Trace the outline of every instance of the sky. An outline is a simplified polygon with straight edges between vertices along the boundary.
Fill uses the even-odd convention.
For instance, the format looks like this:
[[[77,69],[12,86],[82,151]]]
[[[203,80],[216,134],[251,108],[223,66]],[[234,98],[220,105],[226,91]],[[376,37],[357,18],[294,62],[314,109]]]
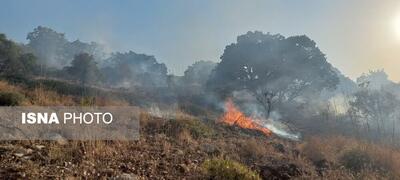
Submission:
[[[396,0],[261,0],[212,0],[145,0],[141,1],[131,0],[16,0],[2,0],[0,8],[0,33],[4,33],[10,38],[18,42],[26,43],[26,35],[39,25],[45,26],[66,34],[67,39],[99,42],[105,45],[112,51],[126,51],[130,50],[155,56],[157,60],[166,64],[170,73],[182,75],[185,69],[194,62],[200,60],[207,60],[219,62],[225,46],[235,42],[237,36],[255,30],[281,34],[285,36],[306,35],[315,41],[320,49],[326,54],[328,61],[346,75],[353,79],[370,70],[383,69],[388,73],[390,79],[400,82],[400,5],[400,1]]]

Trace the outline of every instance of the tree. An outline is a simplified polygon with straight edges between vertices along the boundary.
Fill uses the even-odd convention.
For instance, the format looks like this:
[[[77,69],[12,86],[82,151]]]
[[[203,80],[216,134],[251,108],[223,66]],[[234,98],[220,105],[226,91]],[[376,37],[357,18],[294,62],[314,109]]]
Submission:
[[[68,42],[65,37],[64,33],[59,33],[47,27],[39,26],[33,30],[33,32],[28,33],[27,38],[29,42],[27,45],[38,58],[41,65],[44,66],[44,65],[52,67],[62,67],[68,64],[66,57],[65,59],[64,48]]]
[[[196,85],[201,86],[205,85],[210,75],[217,64],[215,62],[207,61],[197,61],[192,65],[187,68],[187,70],[185,70],[183,78],[185,84],[189,85]]]
[[[167,87],[167,67],[162,63],[158,63],[154,56],[150,56],[145,54],[138,54],[134,52],[130,51],[126,53],[122,53],[118,52],[111,55],[111,57],[107,60],[111,65],[102,69],[102,71],[107,79],[107,82],[111,84],[116,86],[129,87],[139,86],[156,87]]]
[[[384,86],[390,85],[394,83],[388,79],[388,76],[384,70],[379,70],[373,71],[375,70],[370,70],[369,73],[364,73],[359,77],[358,77],[356,81],[359,86],[364,87],[370,89],[376,89],[374,90],[380,89]]]
[[[368,133],[375,131],[377,136],[386,134],[387,130],[392,129],[392,137],[394,137],[396,130],[396,121],[398,121],[398,114],[397,109],[400,105],[400,101],[392,93],[382,90],[371,90],[364,88],[354,94],[354,99],[349,102],[350,106],[349,113],[359,121],[365,128]]]
[[[36,67],[36,58],[33,54],[27,53],[23,53],[20,47],[16,44],[10,40],[8,40],[4,34],[0,34],[0,74],[3,76],[11,77],[10,76],[16,77],[29,76],[35,73],[37,68]]]
[[[323,89],[334,89],[339,80],[336,73],[332,70],[332,66],[327,62],[325,56],[319,49],[314,42],[306,36],[295,36],[287,38],[279,34],[273,35],[255,31],[242,35],[237,38],[237,42],[226,47],[221,58],[221,62],[217,65],[208,82],[207,86],[211,89],[225,95],[237,90],[246,90],[252,93],[256,98],[265,108],[267,119],[275,103],[280,102],[293,100],[301,95],[313,94],[318,93]]]
[[[104,46],[98,43],[94,42],[89,43],[83,42],[79,40],[75,40],[75,41],[67,43],[64,48],[64,54],[66,59],[73,59],[74,56],[81,53],[87,53],[92,55],[97,62],[106,58],[107,54]]]
[[[95,60],[99,60],[105,58],[106,55],[104,46],[94,42],[88,43],[82,42],[78,40],[71,42],[67,40],[64,33],[60,33],[48,27],[39,26],[33,30],[33,32],[28,33],[27,38],[29,41],[26,47],[26,51],[30,51],[36,55],[40,59],[40,64],[44,67],[50,67],[60,69],[70,64],[75,55],[83,53],[87,53],[94,56]]]
[[[94,60],[93,56],[88,54],[89,53],[83,53],[76,55],[71,64],[71,66],[65,68],[66,72],[72,77],[76,80],[78,80],[82,85],[91,84],[95,84],[99,79],[100,81],[100,72],[95,61]]]

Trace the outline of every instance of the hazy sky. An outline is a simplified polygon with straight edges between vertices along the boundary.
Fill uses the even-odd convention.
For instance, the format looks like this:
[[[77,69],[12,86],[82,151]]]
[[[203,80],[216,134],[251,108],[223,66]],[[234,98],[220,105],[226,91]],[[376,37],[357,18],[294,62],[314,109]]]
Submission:
[[[396,0],[278,0],[264,1],[215,0],[211,1],[201,0],[161,0],[157,1],[111,0],[2,0],[0,8],[0,32],[19,42],[25,42],[26,34],[39,25],[51,27],[57,31],[66,33],[68,39],[72,40],[95,41],[108,44],[110,49],[121,51],[132,50],[136,52],[154,55],[161,62],[166,63],[171,73],[180,74],[185,70],[187,66],[198,60],[207,60],[218,61],[226,45],[235,42],[238,35],[255,30],[274,33],[279,33],[285,36],[305,34],[315,41],[320,48],[328,56],[328,61],[353,79],[369,69],[375,69],[384,68],[392,80],[400,81],[400,24],[400,1]]]

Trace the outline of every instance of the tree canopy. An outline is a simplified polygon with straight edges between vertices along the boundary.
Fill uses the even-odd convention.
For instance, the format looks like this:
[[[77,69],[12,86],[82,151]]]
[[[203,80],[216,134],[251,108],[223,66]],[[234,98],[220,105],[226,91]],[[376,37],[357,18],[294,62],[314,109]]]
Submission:
[[[150,56],[145,54],[138,54],[134,52],[130,51],[126,53],[122,53],[118,52],[111,55],[111,57],[107,61],[112,65],[106,67],[102,70],[108,82],[112,84],[125,87],[140,86],[147,86],[160,87],[167,86],[167,67],[162,63],[158,63],[154,56]]]
[[[76,55],[70,66],[65,68],[67,73],[76,80],[77,80],[84,85],[89,84],[93,84],[99,80],[100,80],[100,72],[95,61],[94,60],[93,56],[88,54],[89,53],[83,53]]]
[[[60,33],[48,27],[38,26],[32,32],[28,33],[27,38],[29,41],[26,47],[27,51],[34,53],[38,57],[41,64],[46,66],[60,69],[68,65],[72,60],[75,56],[81,53],[87,53],[93,55],[95,59],[105,58],[106,54],[103,47],[97,43],[93,42],[89,43],[82,42],[78,40],[71,42],[67,40],[64,33]]]
[[[36,58],[33,54],[27,53],[23,53],[20,47],[12,41],[8,40],[4,34],[0,34],[0,74],[3,76],[25,76],[30,75],[34,73],[36,69]]]
[[[262,89],[271,93],[278,94],[283,98],[288,99],[297,96],[300,92],[305,90],[314,92],[319,91],[325,88],[335,88],[339,80],[331,65],[327,62],[324,54],[320,51],[315,42],[310,39],[306,36],[295,36],[286,38],[278,34],[273,35],[255,31],[242,35],[237,38],[237,42],[227,46],[225,49],[220,62],[216,67],[208,82],[209,88],[227,93],[237,90],[245,90],[256,91]]]
[[[209,61],[198,61],[196,62],[187,68],[187,70],[185,70],[183,78],[185,84],[196,85],[202,86],[205,85],[210,75],[217,64],[217,63]]]

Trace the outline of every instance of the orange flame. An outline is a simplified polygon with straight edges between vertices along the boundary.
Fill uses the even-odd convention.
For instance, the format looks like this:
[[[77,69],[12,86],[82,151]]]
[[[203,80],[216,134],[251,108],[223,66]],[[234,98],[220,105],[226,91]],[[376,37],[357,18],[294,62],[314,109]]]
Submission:
[[[226,108],[224,115],[218,121],[226,123],[230,125],[234,125],[247,129],[251,129],[260,131],[264,134],[268,136],[272,135],[271,134],[271,131],[255,122],[253,120],[251,117],[248,117],[243,113],[236,107],[231,99],[228,99],[225,103],[225,110]]]

